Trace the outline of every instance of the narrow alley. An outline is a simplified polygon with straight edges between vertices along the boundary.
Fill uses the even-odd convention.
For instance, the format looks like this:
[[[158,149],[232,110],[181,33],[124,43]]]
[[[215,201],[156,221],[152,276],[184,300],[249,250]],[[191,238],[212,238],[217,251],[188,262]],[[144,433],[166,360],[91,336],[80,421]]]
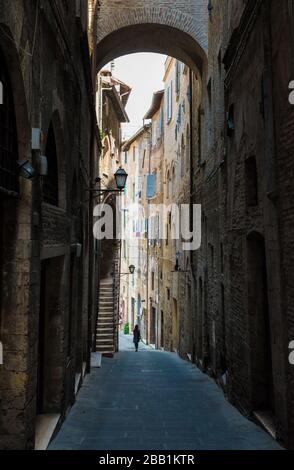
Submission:
[[[110,450],[122,452],[129,450],[294,450],[294,33],[294,0],[0,0],[0,451],[18,451],[38,456],[40,451],[54,459],[54,450]]]
[[[50,446],[49,450],[209,450],[225,450],[280,449],[279,445],[259,427],[242,416],[234,407],[229,404],[213,381],[190,363],[182,360],[177,354],[155,350],[141,343],[139,352],[135,354],[131,336],[125,337],[121,334],[120,341],[122,350],[112,358],[103,358],[101,369],[95,369],[86,379],[75,404],[57,437]]]

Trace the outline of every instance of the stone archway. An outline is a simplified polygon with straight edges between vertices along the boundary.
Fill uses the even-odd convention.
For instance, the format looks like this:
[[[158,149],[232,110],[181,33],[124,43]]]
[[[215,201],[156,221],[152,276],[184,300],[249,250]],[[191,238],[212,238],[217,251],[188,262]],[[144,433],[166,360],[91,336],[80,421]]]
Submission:
[[[174,1],[171,9],[170,2],[149,0],[148,4],[140,0],[129,1],[127,6],[123,2],[116,0],[107,1],[103,0],[100,3],[98,19],[97,54],[97,66],[98,70],[117,57],[136,52],[155,52],[170,55],[187,64],[197,75],[202,74],[206,64],[206,56],[208,47],[207,30],[207,4],[206,0],[188,1],[184,2],[179,0]]]

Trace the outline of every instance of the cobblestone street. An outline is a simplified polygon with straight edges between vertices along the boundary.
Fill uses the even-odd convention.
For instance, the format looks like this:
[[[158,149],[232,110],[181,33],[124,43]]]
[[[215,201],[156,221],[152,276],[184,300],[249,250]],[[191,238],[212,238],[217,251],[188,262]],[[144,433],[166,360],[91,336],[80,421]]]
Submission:
[[[193,365],[180,359],[175,353],[156,351],[141,343],[139,353],[134,352],[131,336],[121,338],[121,351],[112,359],[103,357],[101,369],[94,369],[86,379],[75,404],[57,436],[50,446],[52,450],[162,450],[259,449],[280,449],[279,445],[263,430],[245,418],[225,400],[222,393],[211,379],[202,373]]]

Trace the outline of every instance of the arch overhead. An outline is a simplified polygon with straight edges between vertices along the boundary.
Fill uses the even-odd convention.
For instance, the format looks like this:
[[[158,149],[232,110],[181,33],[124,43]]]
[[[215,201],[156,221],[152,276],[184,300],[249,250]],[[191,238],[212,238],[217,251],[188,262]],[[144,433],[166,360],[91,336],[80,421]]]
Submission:
[[[175,1],[172,9],[169,4],[163,1],[150,0],[147,5],[141,0],[132,0],[128,2],[128,7],[124,6],[123,2],[115,0],[102,0],[98,22],[97,65],[98,70],[117,57],[137,52],[155,52],[169,55],[187,64],[197,75],[201,75],[206,64],[206,55],[208,43],[207,38],[207,0],[200,0]]]

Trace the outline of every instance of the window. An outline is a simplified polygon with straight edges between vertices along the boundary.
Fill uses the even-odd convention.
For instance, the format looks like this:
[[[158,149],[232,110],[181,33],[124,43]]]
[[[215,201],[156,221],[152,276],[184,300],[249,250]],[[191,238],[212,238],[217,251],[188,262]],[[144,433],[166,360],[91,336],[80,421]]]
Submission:
[[[167,86],[166,97],[166,116],[167,122],[168,124],[171,120],[172,118],[172,108],[173,102],[172,98],[173,86],[172,81],[168,87]]]
[[[11,85],[5,60],[0,49],[0,82],[2,85],[2,92],[3,102],[0,106],[0,191],[13,195],[17,195],[19,191],[19,176],[17,160],[18,162],[18,142],[14,104]]]
[[[178,61],[177,60],[175,65],[176,85],[176,94],[178,95],[180,91],[181,72],[181,63]]]
[[[170,196],[170,174],[169,170],[167,174],[166,189],[167,193],[166,194],[167,200]]]
[[[164,112],[163,108],[161,108],[160,113],[160,136],[162,137],[164,130]]]
[[[151,276],[151,287],[152,291],[154,291],[154,287],[155,281],[154,283],[155,278],[154,271],[152,271]]]
[[[167,288],[167,300],[170,300],[170,290],[171,289]]]
[[[142,196],[142,176],[138,176],[137,179],[137,195],[140,199]]]
[[[182,109],[180,105],[178,111],[178,115],[177,122],[179,130],[181,128],[182,118]]]
[[[56,206],[58,206],[59,197],[58,190],[58,166],[56,146],[55,136],[53,126],[51,122],[49,128],[45,153],[48,163],[48,175],[44,178],[43,191],[43,198],[46,203]]]
[[[158,192],[158,186],[159,178],[157,178],[157,172],[155,169],[153,173],[154,179],[154,184],[155,192],[155,196]]]
[[[125,158],[124,161],[125,159],[125,164],[129,163],[128,162],[128,153],[126,150],[124,153]]]
[[[246,203],[247,207],[253,207],[258,205],[258,176],[257,171],[256,160],[254,156],[248,158],[245,162],[245,174],[246,196]]]
[[[133,150],[133,162],[137,161],[136,160],[136,148],[134,145]]]
[[[175,192],[176,188],[176,177],[175,170],[175,166],[173,167],[172,178],[172,191]]]
[[[208,98],[208,148],[212,148],[211,147],[213,143],[213,116],[212,97],[212,82],[210,78],[207,88]]]
[[[132,188],[132,197],[134,203],[135,201],[135,195],[136,197],[135,188],[135,183],[133,183]]]
[[[146,149],[144,149],[142,163],[142,168],[146,167],[145,166],[146,153]]]
[[[231,104],[229,108],[229,110],[227,114],[227,133],[228,137],[232,137],[232,134],[233,136],[235,130],[234,113],[234,104]]]

